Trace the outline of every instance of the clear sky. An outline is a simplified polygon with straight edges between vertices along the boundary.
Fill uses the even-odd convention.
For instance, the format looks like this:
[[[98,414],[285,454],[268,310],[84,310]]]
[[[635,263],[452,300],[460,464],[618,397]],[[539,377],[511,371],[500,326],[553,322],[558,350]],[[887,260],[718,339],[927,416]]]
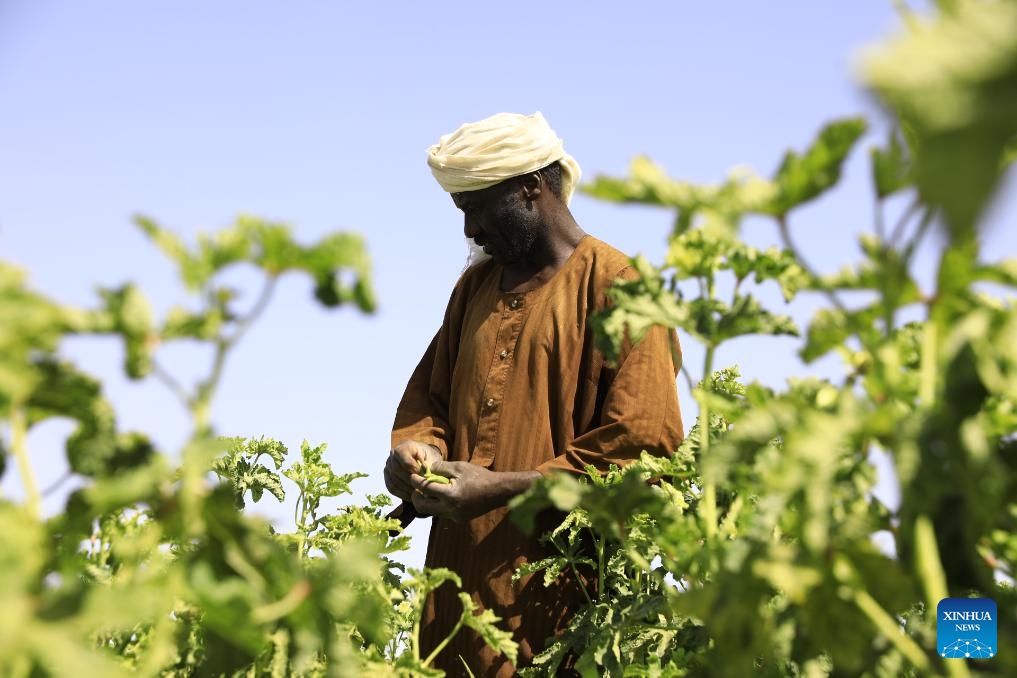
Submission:
[[[0,4],[0,257],[28,268],[34,287],[61,301],[86,306],[95,303],[94,285],[138,281],[160,311],[187,300],[168,263],[129,222],[141,211],[188,237],[227,225],[241,211],[290,222],[306,243],[334,230],[354,230],[367,237],[381,309],[369,318],[349,309],[327,312],[315,307],[307,278],[285,277],[273,304],[233,357],[213,411],[220,433],[274,436],[297,450],[302,439],[329,444],[328,460],[341,470],[370,472],[360,490],[383,492],[380,470],[388,450],[388,431],[406,380],[434,332],[465,258],[461,216],[431,177],[424,161],[426,148],[459,125],[500,111],[543,112],[587,177],[624,174],[633,155],[648,154],[677,178],[717,182],[735,165],[747,164],[768,176],[788,146],[802,148],[826,120],[862,113],[881,120],[878,108],[851,77],[859,48],[889,33],[897,24],[890,1],[555,2],[551,3],[254,1],[97,2],[4,0]],[[160,383],[127,381],[119,372],[123,347],[110,339],[73,339],[63,347],[83,368],[103,377],[123,428],[147,431],[169,452],[177,450],[190,430],[184,411]],[[856,259],[856,234],[873,223],[866,151],[858,149],[849,161],[843,188],[794,214],[791,225],[817,267],[829,270]],[[657,209],[613,206],[578,195],[572,210],[585,230],[629,253],[662,260],[672,214]],[[720,364],[738,363],[745,375],[779,387],[787,375],[803,373],[794,354],[798,341],[745,339],[720,354]],[[31,438],[33,458],[44,487],[67,469],[59,442],[71,427],[59,422],[42,426]],[[1015,210],[1009,198],[997,207],[986,241],[994,255],[1017,254],[1017,243],[999,224]],[[204,372],[208,357],[177,347],[159,357],[187,382]],[[746,236],[761,247],[778,242],[776,229],[767,222],[749,222]],[[13,468],[0,486],[5,497],[20,493]],[[46,510],[57,511],[69,483],[47,497]],[[411,564],[420,565],[424,531],[418,527]],[[697,372],[701,353],[685,338],[686,357]],[[682,387],[687,426],[693,421],[694,403]],[[265,500],[258,510],[275,517],[288,515]],[[806,302],[793,312],[803,323],[812,307]],[[836,375],[836,361],[818,367]]]

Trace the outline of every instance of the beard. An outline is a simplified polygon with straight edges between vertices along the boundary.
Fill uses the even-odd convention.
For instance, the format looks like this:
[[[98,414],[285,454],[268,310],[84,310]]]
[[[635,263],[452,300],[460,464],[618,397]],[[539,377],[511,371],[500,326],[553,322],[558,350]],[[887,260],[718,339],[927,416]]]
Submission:
[[[491,259],[491,256],[472,238],[466,238],[468,249],[466,269]]]
[[[498,233],[494,234],[485,234],[479,238],[483,246],[483,251],[501,265],[514,265],[532,258],[533,249],[541,231],[540,224],[524,212],[509,212],[502,217]]]

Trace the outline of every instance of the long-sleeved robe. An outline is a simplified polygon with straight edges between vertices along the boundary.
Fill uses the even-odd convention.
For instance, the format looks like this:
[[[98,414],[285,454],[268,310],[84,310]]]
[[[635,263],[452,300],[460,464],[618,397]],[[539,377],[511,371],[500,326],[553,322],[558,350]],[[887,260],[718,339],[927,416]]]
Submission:
[[[453,290],[442,325],[410,379],[396,415],[391,444],[411,439],[436,446],[447,460],[472,462],[495,471],[584,472],[587,463],[605,471],[610,464],[624,465],[645,450],[661,455],[673,453],[683,437],[675,380],[679,353],[675,333],[655,326],[641,342],[624,352],[617,366],[610,366],[595,347],[587,316],[605,305],[605,292],[614,279],[635,277],[626,255],[591,236],[585,236],[557,274],[540,287],[524,293],[500,292],[502,267],[489,260],[466,271]],[[512,575],[521,564],[550,555],[546,546],[517,530],[502,507],[462,524],[434,518],[426,558],[427,567],[447,567],[458,573],[477,604],[494,611],[520,644],[519,665],[523,666],[544,647],[545,639],[563,630],[584,596],[574,581],[564,576],[557,585],[545,589],[541,575],[512,584]],[[460,656],[476,676],[510,676],[516,670],[508,660],[488,649],[474,632],[464,629],[435,662],[451,676],[466,675]],[[453,586],[445,585],[426,602],[421,641],[427,653],[445,637],[462,611]]]

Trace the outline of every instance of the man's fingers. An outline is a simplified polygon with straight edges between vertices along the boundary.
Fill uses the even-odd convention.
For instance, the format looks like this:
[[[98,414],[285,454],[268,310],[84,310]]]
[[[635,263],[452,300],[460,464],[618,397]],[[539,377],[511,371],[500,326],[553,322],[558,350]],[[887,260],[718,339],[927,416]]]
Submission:
[[[451,520],[458,523],[460,519],[449,503],[442,498],[428,495],[426,489],[423,493],[419,491],[414,492],[411,500],[415,508],[419,514],[432,516]]]
[[[427,496],[438,497],[446,496],[454,491],[451,484],[444,484],[429,479],[423,476],[416,474],[410,475],[410,483],[413,489],[418,493],[422,493]]]
[[[397,466],[403,471],[407,473],[413,473],[419,469],[420,464],[413,449],[406,445],[402,445],[391,451],[389,461]]]
[[[450,463],[444,460],[438,460],[440,461],[435,461],[431,464],[429,469],[432,474],[449,478],[453,478],[457,477],[454,471],[454,466]]]
[[[406,478],[400,476],[400,474],[394,473],[387,466],[384,470],[384,479],[387,487],[392,494],[402,499],[408,499],[413,492],[414,488]]]
[[[419,492],[414,492],[411,500],[418,513],[425,515],[433,515],[439,507],[440,503],[432,498]]]

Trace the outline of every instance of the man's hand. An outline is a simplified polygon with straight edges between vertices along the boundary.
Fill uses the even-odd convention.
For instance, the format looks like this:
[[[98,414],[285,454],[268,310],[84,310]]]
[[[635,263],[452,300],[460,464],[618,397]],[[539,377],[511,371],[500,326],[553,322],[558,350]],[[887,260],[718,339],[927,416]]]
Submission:
[[[384,477],[386,485],[390,493],[404,500],[409,500],[414,492],[414,487],[411,483],[411,476],[420,472],[422,463],[430,466],[442,460],[442,455],[434,446],[410,440],[399,444],[391,451],[384,468]]]
[[[510,472],[495,472],[468,462],[456,462],[439,461],[428,464],[430,473],[451,479],[447,485],[426,478],[420,473],[410,475],[410,482],[413,488],[412,501],[418,513],[462,522],[476,517],[505,504],[513,497],[525,491],[541,475],[536,471]]]

